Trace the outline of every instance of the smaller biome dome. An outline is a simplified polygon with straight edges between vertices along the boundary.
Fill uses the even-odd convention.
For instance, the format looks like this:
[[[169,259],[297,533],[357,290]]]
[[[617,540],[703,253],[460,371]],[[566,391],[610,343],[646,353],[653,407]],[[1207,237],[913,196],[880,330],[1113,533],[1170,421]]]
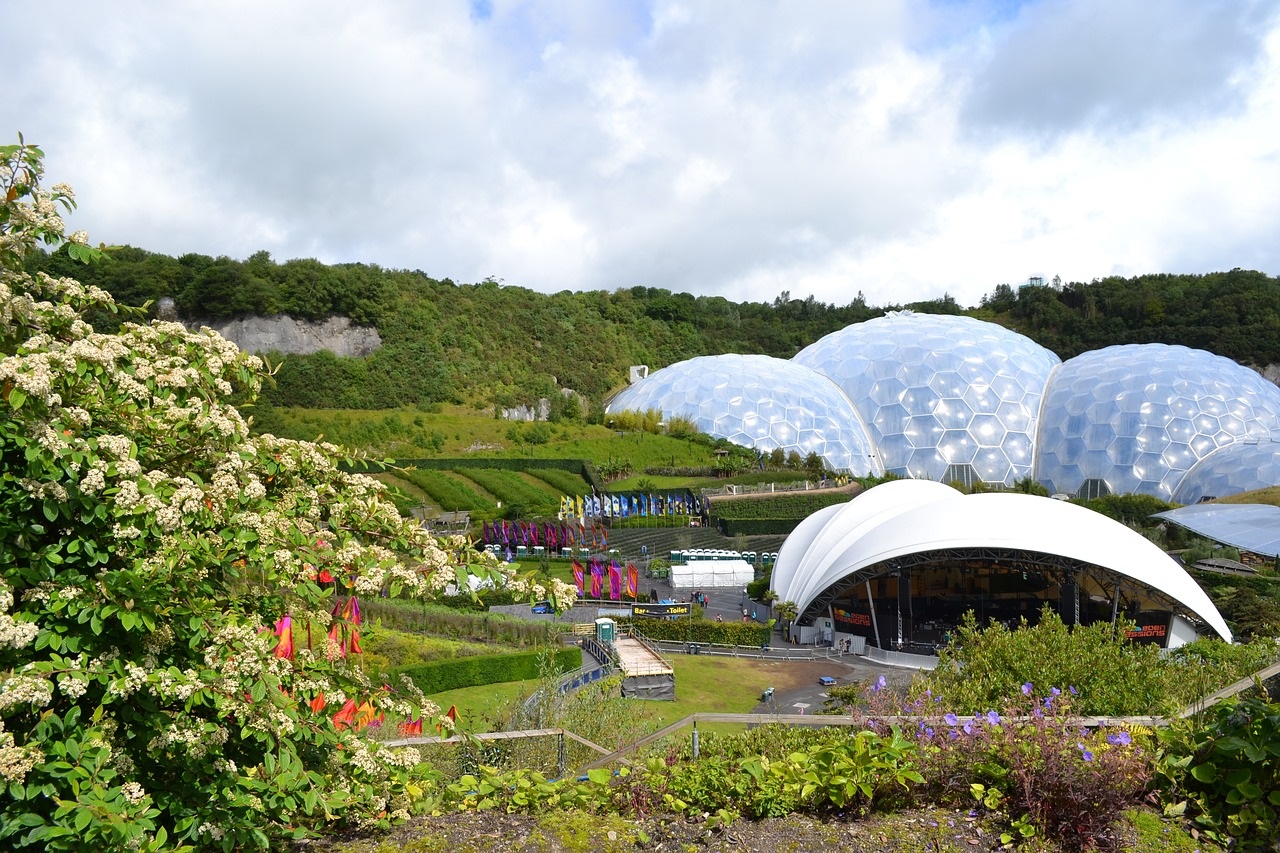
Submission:
[[[805,457],[816,452],[831,469],[859,476],[884,473],[873,454],[867,433],[848,399],[834,383],[815,371],[794,362],[761,355],[726,354],[689,359],[657,371],[616,395],[608,404],[607,412],[659,410],[666,417],[683,417],[693,422],[703,433],[766,453],[779,449]]]
[[[1231,633],[1215,606],[1187,572],[1154,544],[1126,526],[1082,506],[1018,492],[965,494],[933,481],[900,480],[876,486],[836,509],[828,508],[803,522],[781,547],[772,579],[779,600],[795,602],[802,624],[834,610],[867,612],[862,625],[875,628],[884,648],[883,636],[902,638],[902,620],[912,621],[912,610],[929,614],[928,620],[957,623],[963,611],[1006,595],[1008,605],[1029,616],[1046,603],[1071,613],[1092,612],[1095,618],[1111,618],[1110,595],[1122,595],[1133,610],[1167,616],[1161,638],[1184,643],[1193,636],[1171,622],[1175,616],[1186,626],[1201,626],[1229,641]],[[1030,575],[1054,576],[1053,585],[1032,585]],[[928,586],[910,587],[912,577],[922,578],[933,570]],[[886,584],[872,595],[873,582]]]
[[[1182,479],[1174,495],[1174,503],[1194,504],[1204,500],[1233,496],[1247,492],[1280,485],[1280,440],[1235,442],[1217,450],[1198,462]]]
[[[1060,360],[1055,354],[1025,337],[1000,326],[964,316],[914,314],[906,310],[849,326],[824,337],[797,354],[793,360],[825,374],[844,390],[868,428],[885,471],[912,478],[1011,485],[1032,474],[1036,424],[1045,382]]]
[[[1217,449],[1242,440],[1267,438],[1280,427],[1280,388],[1237,362],[1205,351],[1161,344],[1118,345],[1085,353],[1065,362],[1054,372],[1046,391],[1037,442],[1036,478],[1053,492],[1091,496],[1094,492],[1143,493],[1171,502],[1188,472]]]

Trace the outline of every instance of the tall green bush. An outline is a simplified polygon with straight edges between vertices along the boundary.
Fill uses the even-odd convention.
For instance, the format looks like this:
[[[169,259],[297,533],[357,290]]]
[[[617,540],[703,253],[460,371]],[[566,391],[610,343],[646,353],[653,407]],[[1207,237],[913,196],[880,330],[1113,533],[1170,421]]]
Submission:
[[[99,334],[82,317],[122,311],[105,292],[72,280],[24,272],[23,261],[42,241],[91,261],[84,234],[65,235],[56,205],[72,205],[69,188],[42,189],[42,152],[22,142],[0,148],[0,463],[0,815],[0,848],[42,850],[260,849],[315,829],[402,819],[421,791],[407,784],[418,755],[379,749],[355,731],[378,713],[435,713],[416,693],[397,694],[367,681],[346,655],[359,653],[357,598],[388,592],[428,597],[473,575],[497,581],[502,568],[458,541],[442,543],[398,514],[376,481],[338,469],[335,447],[252,435],[231,402],[253,402],[266,375],[262,362],[215,335],[168,323],[124,324],[116,334]],[[293,630],[292,618],[307,626],[332,624],[328,637]]]

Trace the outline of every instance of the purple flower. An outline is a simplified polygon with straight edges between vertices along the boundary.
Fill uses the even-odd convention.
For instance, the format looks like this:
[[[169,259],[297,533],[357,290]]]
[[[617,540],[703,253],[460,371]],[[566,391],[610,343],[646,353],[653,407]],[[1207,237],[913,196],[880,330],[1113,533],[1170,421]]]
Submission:
[[[925,734],[931,739],[934,735],[934,731],[932,727],[926,727]]]
[[[970,736],[973,732],[973,726],[972,721],[966,721],[963,726],[963,731]]]
[[[1062,691],[1056,687],[1052,687],[1050,693],[1051,697],[1056,697],[1060,695]]]
[[[878,692],[884,689],[887,685],[886,679],[884,675],[880,675],[877,680],[873,687],[873,691]]]
[[[953,726],[958,725],[958,720],[957,716],[953,713],[947,713],[944,718],[944,720],[948,725]]]
[[[1083,743],[1078,742],[1077,746],[1081,751],[1083,760],[1090,763],[1093,759],[1093,753],[1086,748]]]
[[[1127,746],[1131,744],[1132,739],[1128,731],[1122,731],[1108,735],[1107,740],[1109,744],[1116,745]]]
[[[1069,686],[1069,691],[1073,696],[1078,695],[1079,695],[1077,689],[1073,686]]]
[[[987,720],[990,725],[999,725],[1001,717],[995,710],[990,710],[987,714]]]
[[[1024,695],[1030,696],[1033,690],[1033,686],[1031,682],[1027,682],[1023,684],[1021,689]]]

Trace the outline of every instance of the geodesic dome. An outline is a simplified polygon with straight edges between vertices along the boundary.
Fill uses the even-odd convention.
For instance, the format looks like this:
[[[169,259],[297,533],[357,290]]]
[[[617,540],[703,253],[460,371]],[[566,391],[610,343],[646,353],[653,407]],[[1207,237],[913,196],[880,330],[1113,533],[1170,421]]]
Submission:
[[[967,317],[896,312],[833,332],[801,351],[793,360],[831,378],[848,396],[869,430],[884,470],[908,477],[935,480],[1011,484],[1032,474],[1035,432],[1042,394],[1051,370],[1061,362],[1055,354],[1027,338],[997,325]]]
[[[1280,484],[1280,440],[1256,442],[1251,440],[1230,444],[1215,451],[1197,463],[1181,480],[1174,494],[1174,503],[1195,504],[1203,499],[1230,496],[1273,486]]]
[[[817,372],[794,362],[761,355],[728,354],[693,358],[659,370],[617,394],[607,407],[607,412],[660,410],[666,417],[679,416],[693,421],[703,433],[767,453],[777,448],[805,456],[812,452],[824,458],[830,468],[857,476],[883,473],[872,451],[868,434],[848,399],[835,384]]]
[[[1161,344],[1118,345],[1082,354],[1063,363],[1053,375],[1046,391],[1037,444],[1037,479],[1058,493],[1142,493],[1173,501],[1184,477],[1201,461],[1220,448],[1241,440],[1266,439],[1280,427],[1280,389],[1253,371],[1229,359],[1201,350]]]

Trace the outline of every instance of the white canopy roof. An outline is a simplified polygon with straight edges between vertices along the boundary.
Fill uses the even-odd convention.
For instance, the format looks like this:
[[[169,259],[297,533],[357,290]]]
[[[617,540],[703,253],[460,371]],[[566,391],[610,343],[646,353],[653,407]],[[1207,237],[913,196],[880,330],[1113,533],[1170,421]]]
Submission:
[[[846,504],[824,510],[805,520],[780,548],[772,583],[781,600],[793,600],[801,613],[828,587],[858,571],[904,555],[947,549],[990,548],[1038,552],[1099,566],[1171,597],[1229,641],[1232,635],[1215,606],[1185,570],[1150,541],[1125,526],[1095,512],[1067,502],[1018,493],[963,494],[946,485],[926,480],[899,480],[876,486]]]

